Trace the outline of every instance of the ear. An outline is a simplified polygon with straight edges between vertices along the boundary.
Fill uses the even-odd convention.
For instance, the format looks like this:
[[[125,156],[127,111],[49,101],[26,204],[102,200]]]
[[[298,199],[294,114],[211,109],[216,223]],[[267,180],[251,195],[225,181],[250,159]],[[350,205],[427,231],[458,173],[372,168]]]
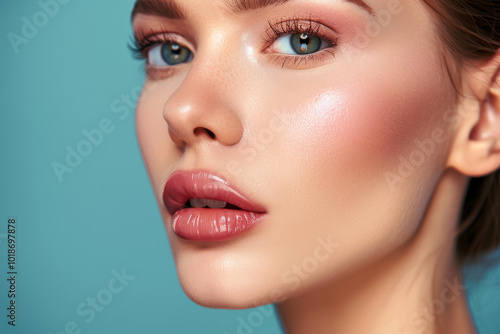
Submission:
[[[467,90],[471,96],[463,97],[458,107],[458,111],[461,121],[458,126],[448,160],[448,166],[454,168],[463,174],[472,177],[480,177],[490,174],[500,168],[500,49],[494,57],[485,62],[477,64],[466,74]]]

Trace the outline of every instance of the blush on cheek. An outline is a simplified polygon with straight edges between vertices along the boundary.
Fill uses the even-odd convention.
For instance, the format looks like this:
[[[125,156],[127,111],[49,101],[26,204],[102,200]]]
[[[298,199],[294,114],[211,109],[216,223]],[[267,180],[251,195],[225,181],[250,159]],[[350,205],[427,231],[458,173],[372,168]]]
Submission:
[[[441,116],[447,105],[447,99],[443,94],[435,75],[427,77],[425,73],[409,73],[404,77],[391,77],[390,74],[377,80],[363,80],[357,85],[343,92],[344,99],[350,101],[345,120],[341,125],[343,139],[351,148],[356,150],[357,155],[352,156],[354,163],[368,163],[377,170],[392,170],[400,164],[401,158],[407,157],[413,151],[418,148],[417,141],[425,140],[430,137],[433,130],[440,125]],[[437,156],[425,156],[426,160],[437,158]]]
[[[362,87],[349,90],[334,90],[322,93],[312,101],[299,116],[294,118],[294,134],[298,141],[304,141],[300,145],[309,152],[310,157],[317,155],[325,157],[333,162],[348,166],[362,166],[374,160],[385,160],[403,152],[405,147],[417,130],[417,125],[424,120],[423,113],[414,112],[415,107],[401,106],[393,102],[390,97],[380,95],[369,95],[369,90]]]
[[[366,87],[355,92],[351,92],[353,103],[351,111],[351,121],[345,126],[349,133],[356,134],[350,138],[353,143],[360,148],[359,153],[366,157],[378,158],[382,164],[392,163],[411,148],[413,141],[424,129],[430,119],[426,114],[427,108],[420,97],[389,90],[381,90],[373,91],[373,88]]]
[[[360,84],[343,89],[329,90],[317,96],[307,105],[303,105],[298,117],[293,118],[295,145],[308,153],[307,165],[316,164],[324,169],[329,175],[338,174],[347,180],[359,180],[359,177],[374,180],[375,175],[382,183],[385,172],[397,169],[400,162],[400,157],[405,157],[416,148],[415,139],[426,139],[436,126],[436,122],[444,107],[435,88],[425,82],[419,87],[413,87],[409,84],[396,85],[389,80],[385,83],[380,80],[375,84]]]
[[[400,36],[394,37],[394,46],[389,54],[385,48],[372,48],[352,59],[356,66],[348,66],[339,73],[324,76],[334,81],[329,85],[335,89],[329,92],[331,102],[335,101],[329,114],[330,118],[324,124],[325,141],[331,143],[332,152],[342,152],[342,157],[349,159],[348,164],[370,165],[368,172],[385,170],[399,164],[400,158],[407,156],[416,148],[415,140],[424,140],[430,137],[433,129],[442,125],[442,114],[448,108],[450,101],[450,87],[439,56],[440,52],[437,46],[426,40],[424,32],[416,32],[424,41],[416,43]],[[328,113],[321,110],[322,115]]]

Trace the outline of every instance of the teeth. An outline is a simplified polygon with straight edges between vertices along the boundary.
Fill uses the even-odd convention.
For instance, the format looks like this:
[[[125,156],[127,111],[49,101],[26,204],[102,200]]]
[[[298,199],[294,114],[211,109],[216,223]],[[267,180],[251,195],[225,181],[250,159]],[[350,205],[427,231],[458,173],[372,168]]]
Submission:
[[[214,200],[208,200],[208,204],[209,208],[222,208],[226,207],[227,203],[225,202]]]
[[[208,205],[208,199],[190,199],[190,205],[195,208],[202,208]]]
[[[195,208],[202,208],[207,206],[210,208],[222,208],[226,207],[227,203],[226,202],[208,199],[190,199],[190,205]]]

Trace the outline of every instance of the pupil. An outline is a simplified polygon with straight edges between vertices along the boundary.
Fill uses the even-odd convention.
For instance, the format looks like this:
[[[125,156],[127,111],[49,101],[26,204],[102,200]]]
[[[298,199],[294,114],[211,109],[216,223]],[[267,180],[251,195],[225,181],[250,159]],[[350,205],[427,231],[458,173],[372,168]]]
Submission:
[[[321,39],[315,36],[304,33],[299,34],[292,34],[291,43],[292,48],[296,53],[301,54],[307,54],[314,53],[320,50],[321,46]]]
[[[191,54],[190,50],[186,48],[179,45],[180,44],[170,42],[163,45],[162,50],[162,58],[167,64],[172,65],[176,65],[181,63],[186,62],[190,59]]]

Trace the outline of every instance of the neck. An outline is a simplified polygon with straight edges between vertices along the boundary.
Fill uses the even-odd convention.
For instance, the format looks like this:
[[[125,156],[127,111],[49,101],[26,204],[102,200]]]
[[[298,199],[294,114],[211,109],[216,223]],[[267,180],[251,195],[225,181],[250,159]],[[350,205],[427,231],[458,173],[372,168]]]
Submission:
[[[409,242],[380,261],[350,276],[297,297],[278,304],[277,308],[287,334],[324,333],[355,334],[363,333],[378,334],[433,334],[444,333],[467,334],[475,333],[467,305],[465,293],[460,273],[460,267],[456,260],[454,238],[465,191],[469,180],[452,170],[448,170],[440,179],[418,231]]]

